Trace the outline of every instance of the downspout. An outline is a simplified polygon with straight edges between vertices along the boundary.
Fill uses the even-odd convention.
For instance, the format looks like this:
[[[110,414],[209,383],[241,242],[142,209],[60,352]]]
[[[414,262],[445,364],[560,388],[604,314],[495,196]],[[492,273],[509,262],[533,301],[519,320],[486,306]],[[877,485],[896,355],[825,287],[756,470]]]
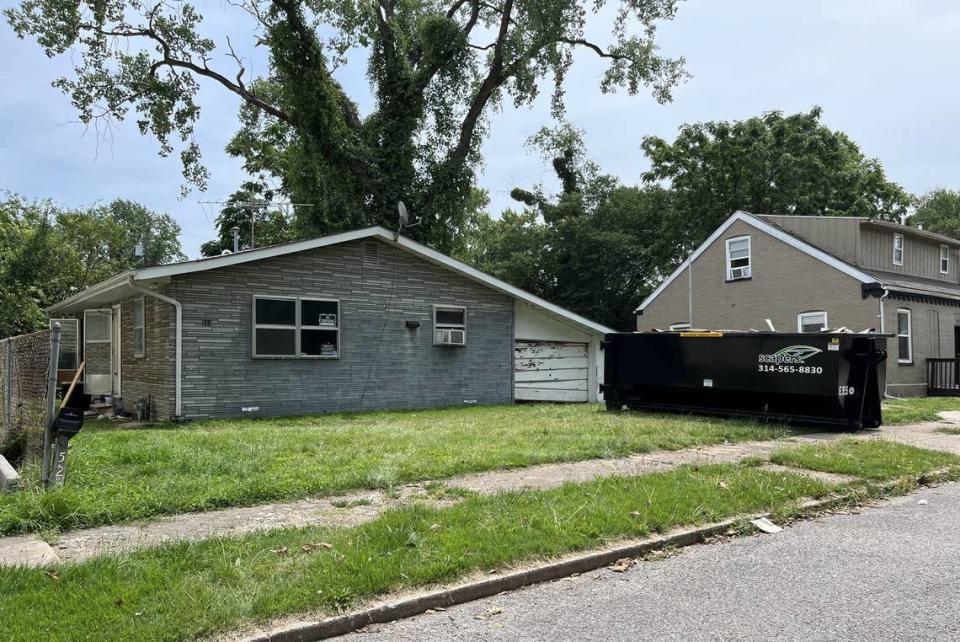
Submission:
[[[883,294],[879,298],[879,315],[880,322],[879,326],[880,330],[880,334],[885,334],[885,321],[884,304],[884,300],[888,297],[889,293],[889,289],[883,288]]]
[[[174,306],[175,310],[175,411],[175,419],[182,418],[181,381],[182,377],[182,307],[179,301],[149,289],[136,284],[132,275],[128,279],[128,285],[136,291]]]

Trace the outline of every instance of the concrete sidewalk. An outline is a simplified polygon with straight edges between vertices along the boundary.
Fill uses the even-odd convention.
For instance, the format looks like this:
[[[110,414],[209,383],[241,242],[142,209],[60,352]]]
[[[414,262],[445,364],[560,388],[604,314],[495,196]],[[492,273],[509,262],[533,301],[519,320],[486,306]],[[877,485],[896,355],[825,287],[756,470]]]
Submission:
[[[378,491],[358,492],[343,496],[176,515],[142,524],[109,526],[65,532],[51,544],[34,535],[0,538],[0,565],[38,566],[60,561],[69,562],[181,540],[195,540],[219,536],[236,536],[255,531],[289,527],[310,526],[349,527],[375,519],[385,511],[417,501],[443,507],[457,500],[450,497],[436,497],[423,482],[402,487],[397,494]],[[616,459],[599,459],[568,463],[548,464],[517,469],[492,471],[440,480],[448,487],[489,494],[510,490],[554,488],[568,482],[586,481],[605,476],[629,476],[670,469],[683,464],[732,463],[750,457],[765,459],[775,450],[798,443],[824,442],[851,436],[851,433],[830,432],[801,435],[773,441],[755,441],[645,454]],[[858,438],[883,439],[960,454],[960,435],[950,435],[937,432],[945,423],[922,424],[886,427],[880,430],[852,434]],[[835,482],[850,479],[791,468],[794,473],[804,474]]]

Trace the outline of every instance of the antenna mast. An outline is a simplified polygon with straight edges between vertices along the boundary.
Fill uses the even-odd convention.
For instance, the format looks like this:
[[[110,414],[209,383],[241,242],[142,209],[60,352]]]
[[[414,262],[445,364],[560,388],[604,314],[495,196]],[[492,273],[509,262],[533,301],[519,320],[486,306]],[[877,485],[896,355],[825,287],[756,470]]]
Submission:
[[[229,205],[237,207],[248,208],[250,211],[250,224],[251,234],[250,249],[255,248],[255,226],[256,210],[253,208],[265,208],[271,206],[308,207],[315,207],[314,203],[303,203],[270,201],[229,201],[199,201],[199,204],[203,204],[225,206]]]

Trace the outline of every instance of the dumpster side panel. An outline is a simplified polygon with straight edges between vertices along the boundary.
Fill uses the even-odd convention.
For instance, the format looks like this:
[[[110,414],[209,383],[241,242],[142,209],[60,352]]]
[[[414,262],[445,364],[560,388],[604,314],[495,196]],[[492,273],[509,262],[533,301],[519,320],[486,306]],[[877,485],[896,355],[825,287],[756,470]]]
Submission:
[[[871,335],[747,333],[639,333],[606,335],[607,367],[604,388],[609,408],[630,407],[766,417],[792,421],[859,427],[879,425],[884,338]]]

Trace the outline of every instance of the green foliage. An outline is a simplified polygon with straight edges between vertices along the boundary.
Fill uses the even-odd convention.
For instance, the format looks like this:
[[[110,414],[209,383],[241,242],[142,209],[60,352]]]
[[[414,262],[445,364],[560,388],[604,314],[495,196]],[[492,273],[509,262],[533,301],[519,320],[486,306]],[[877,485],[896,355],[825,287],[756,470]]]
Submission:
[[[669,185],[674,195],[670,227],[678,232],[678,245],[686,250],[696,246],[733,212],[742,209],[756,214],[819,215],[853,215],[897,221],[910,203],[910,196],[897,184],[888,180],[879,161],[865,158],[857,145],[844,133],[831,130],[820,122],[821,110],[816,107],[809,112],[785,116],[779,111],[741,121],[717,121],[683,126],[673,143],[652,136],[645,138],[642,146],[651,163],[651,169],[643,175],[646,182]]]
[[[564,190],[553,200],[539,187],[533,190],[513,189],[512,197],[528,206],[523,212],[505,211],[499,220],[486,218],[471,231],[475,238],[465,259],[493,275],[591,319],[618,330],[631,330],[635,324],[633,310],[643,294],[654,284],[672,257],[671,234],[664,227],[663,212],[670,207],[671,195],[659,187],[642,188],[621,186],[611,177],[602,175],[596,165],[587,160],[580,132],[566,125],[554,130],[543,129],[529,142],[551,161]]]
[[[658,449],[673,450],[706,444],[772,439],[792,434],[783,426],[682,416],[603,412],[598,405],[516,405],[429,410],[338,414],[259,420],[215,420],[167,429],[97,429],[89,426],[71,442],[70,479],[66,487],[49,492],[38,488],[35,469],[22,474],[31,487],[17,494],[0,495],[0,533],[74,528],[124,522],[161,515],[342,493],[349,490],[392,487],[415,481],[443,479],[460,474],[546,463],[626,456]]]
[[[294,232],[300,237],[374,224],[394,225],[397,201],[402,199],[424,222],[411,233],[442,251],[453,251],[463,243],[464,207],[471,197],[480,144],[488,132],[487,113],[509,99],[516,106],[532,104],[546,78],[553,79],[553,114],[563,114],[564,81],[575,51],[581,48],[601,56],[608,65],[599,85],[603,93],[622,88],[634,95],[647,86],[657,101],[669,101],[671,88],[684,78],[683,61],[659,56],[655,41],[656,23],[674,18],[678,0],[619,0],[607,43],[586,40],[587,15],[597,15],[609,0],[596,0],[589,11],[577,0],[454,0],[368,1],[245,0],[225,6],[251,15],[254,28],[247,40],[269,50],[269,67],[264,77],[250,77],[230,42],[217,43],[204,35],[203,19],[196,5],[186,2],[24,0],[4,13],[19,37],[33,37],[49,57],[72,53],[74,72],[54,83],[70,96],[82,123],[135,116],[142,132],[158,139],[162,156],[179,149],[187,183],[203,187],[207,178],[193,132],[200,111],[198,78],[206,78],[241,98],[241,128],[228,147],[255,180],[275,179],[285,197],[317,206],[299,211]],[[375,104],[364,116],[333,75],[348,55],[367,55],[367,74]],[[233,60],[238,69],[216,70],[225,58]]]
[[[6,590],[0,605],[0,619],[9,638],[23,641],[126,640],[180,640],[219,637],[215,634],[306,612],[334,615],[390,592],[439,584],[468,576],[609,545],[613,541],[662,533],[683,525],[698,525],[736,516],[788,507],[805,497],[822,497],[831,491],[830,486],[806,477],[731,465],[709,465],[629,477],[613,477],[542,491],[523,491],[468,498],[447,509],[416,505],[388,512],[372,522],[348,529],[308,527],[175,544],[48,569],[0,568],[0,583]],[[57,613],[53,626],[49,613]]]
[[[178,240],[180,228],[168,215],[153,212],[134,202],[121,200],[83,210],[61,208],[51,202],[30,202],[18,196],[10,195],[0,203],[0,336],[11,336],[44,328],[46,324],[43,308],[126,269],[185,259]],[[134,256],[137,243],[144,247],[144,257]]]
[[[262,247],[286,242],[294,238],[291,217],[284,212],[271,206],[270,201],[265,199],[272,196],[272,192],[266,193],[255,184],[247,183],[230,197],[216,219],[218,238],[201,245],[200,250],[203,256],[218,256],[225,250],[233,251],[232,227],[239,228],[239,248]],[[242,205],[245,203],[263,203],[263,205]]]
[[[960,240],[960,192],[940,188],[930,192],[919,199],[914,214],[908,219],[909,225],[922,226],[924,230],[945,235]]]

